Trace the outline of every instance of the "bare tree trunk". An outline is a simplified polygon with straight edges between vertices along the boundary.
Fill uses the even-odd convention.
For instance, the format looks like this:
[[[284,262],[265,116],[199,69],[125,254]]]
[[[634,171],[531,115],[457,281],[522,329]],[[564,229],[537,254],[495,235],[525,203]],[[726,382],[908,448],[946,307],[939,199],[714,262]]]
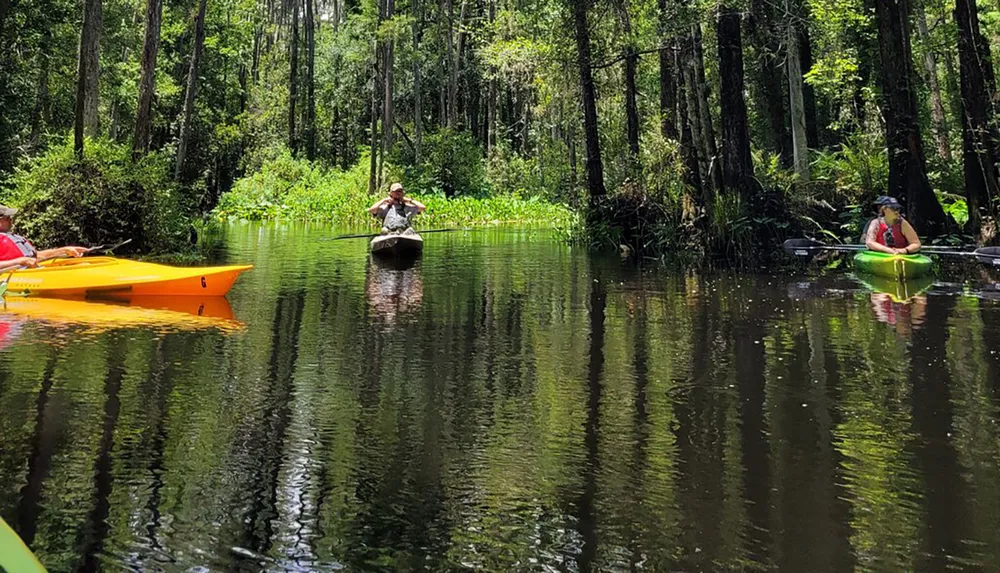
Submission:
[[[31,113],[30,124],[31,128],[30,145],[33,148],[37,146],[40,137],[43,124],[48,122],[49,90],[49,75],[51,55],[49,53],[52,38],[50,29],[46,28],[43,32],[38,49],[39,69],[35,103]]]
[[[789,106],[790,110],[794,169],[800,181],[808,181],[810,177],[809,153],[803,88],[803,76],[801,68],[799,44],[798,46],[799,33],[794,23],[789,23],[787,31],[787,71],[789,90]]]
[[[591,66],[591,50],[587,12],[588,2],[584,0],[572,1],[575,33],[584,117],[585,137],[587,160],[587,176],[589,196],[589,217],[597,216],[600,203],[606,193],[603,178],[603,170],[598,129],[598,118],[596,104],[596,93]]]
[[[624,87],[624,97],[626,112],[627,139],[633,163],[637,160],[639,152],[639,122],[636,92],[636,77],[638,61],[638,55],[635,47],[631,44],[632,40],[631,22],[628,12],[627,0],[615,0],[614,5],[617,11],[622,33],[625,39],[622,56],[625,82]]]
[[[252,59],[251,68],[251,79],[254,86],[259,85],[260,77],[259,72],[262,44],[263,29],[258,25],[254,30]]]
[[[82,160],[84,151],[84,135],[96,136],[99,130],[98,101],[99,51],[102,26],[102,0],[85,0],[78,64],[78,76],[75,109],[74,136],[74,151],[78,160]]]
[[[955,19],[958,25],[958,43],[961,74],[963,145],[963,163],[969,219],[969,230],[978,235],[981,222],[981,211],[985,206],[992,213],[991,204],[1000,197],[996,168],[1000,153],[994,111],[992,104],[996,96],[996,84],[989,44],[982,34],[978,17],[978,8],[975,0],[956,0]]]
[[[815,94],[813,87],[807,83],[803,83],[803,97],[806,121],[806,129],[808,148],[820,148],[819,135],[819,127]],[[798,42],[800,50],[800,67],[804,75],[812,69],[813,62],[810,37],[808,27],[802,26],[798,28],[799,34]]]
[[[375,194],[379,186],[378,175],[378,147],[380,139],[378,133],[378,121],[379,117],[378,94],[380,86],[378,70],[379,48],[379,43],[376,39],[374,42],[374,61],[372,67],[371,103],[370,116],[370,164],[369,187],[369,194]]]
[[[756,107],[762,111],[766,110],[767,124],[767,135],[764,142],[766,149],[778,155],[783,166],[790,167],[792,156],[792,144],[786,125],[786,102],[782,81],[782,28],[775,4],[768,0],[753,0],[746,23],[746,34],[747,42],[754,47],[755,58],[753,64],[759,72],[749,79],[753,87],[749,90],[754,97]],[[786,11],[792,11],[791,2],[786,2]]]
[[[383,75],[384,80],[383,118],[382,122],[383,138],[383,155],[391,150],[393,142],[393,116],[394,48],[394,40],[390,39],[384,43]],[[385,0],[385,20],[391,20],[394,16],[394,0]]]
[[[704,147],[704,153],[708,168],[703,174],[708,184],[717,189],[722,189],[723,182],[721,169],[718,164],[720,160],[711,114],[711,110],[709,102],[709,90],[706,78],[701,28],[700,24],[694,24],[693,29],[694,78],[697,86],[696,92],[697,110],[701,124],[701,136]]]
[[[448,128],[457,129],[458,117],[457,94],[458,96],[458,64],[454,47],[454,27],[455,23],[454,14],[454,0],[446,0],[448,12],[447,48],[448,70],[449,77],[448,82],[447,123]]]
[[[291,0],[292,19],[290,45],[289,103],[288,112],[288,142],[293,156],[297,155],[298,149],[298,140],[296,128],[296,107],[298,96],[298,71],[299,4],[299,0]]]
[[[414,117],[414,146],[415,164],[421,164],[423,129],[423,122],[421,72],[421,57],[420,46],[421,28],[423,24],[420,0],[412,0],[413,24],[413,49]]]
[[[141,61],[141,76],[133,145],[133,157],[139,157],[149,152],[152,120],[152,103],[155,87],[155,80],[156,62],[158,53],[162,15],[162,0],[147,0],[146,15],[146,28]]]
[[[201,55],[205,36],[205,17],[207,0],[200,0],[198,12],[194,24],[195,30],[183,110],[175,169],[175,180],[181,180],[187,148],[190,137],[192,116],[197,90],[197,81],[199,72]]]
[[[497,113],[496,105],[497,91],[496,68],[492,65],[489,70],[490,76],[487,97],[487,116],[485,128],[487,132],[486,140],[487,156],[491,152],[496,145]],[[491,32],[492,31],[496,16],[496,0],[488,0],[488,15]]]
[[[908,28],[909,0],[875,0],[881,63],[881,82],[889,163],[889,193],[906,200],[907,217],[921,236],[937,236],[946,230],[947,218],[928,181],[922,142],[917,115],[916,94]]]
[[[938,77],[937,63],[926,22],[926,14],[922,2],[918,1],[916,5],[917,14],[916,19],[919,35],[925,48],[924,63],[928,79],[928,85],[931,97],[931,107],[932,127],[937,145],[938,156],[944,161],[950,160],[951,156],[948,129]]]
[[[722,127],[722,164],[724,187],[727,192],[740,194],[753,213],[760,213],[760,198],[754,193],[752,183],[753,171],[746,103],[744,99],[744,79],[740,13],[724,5],[720,5],[717,27],[720,83],[720,100]]]
[[[314,160],[316,155],[316,132],[315,123],[316,119],[315,90],[315,39],[314,0],[304,0],[306,4],[305,17],[306,39],[307,48],[306,57],[306,127],[306,147],[307,159]]]
[[[684,64],[683,68],[684,92],[687,115],[686,119],[690,129],[692,144],[691,148],[694,159],[694,176],[699,182],[699,186],[702,190],[702,203],[707,208],[711,206],[713,197],[712,193],[713,187],[708,164],[710,159],[706,154],[707,146],[704,141],[704,135],[702,131],[702,118],[699,111],[698,93],[699,89],[695,69],[696,64],[693,51],[693,44],[689,39],[683,58]]]

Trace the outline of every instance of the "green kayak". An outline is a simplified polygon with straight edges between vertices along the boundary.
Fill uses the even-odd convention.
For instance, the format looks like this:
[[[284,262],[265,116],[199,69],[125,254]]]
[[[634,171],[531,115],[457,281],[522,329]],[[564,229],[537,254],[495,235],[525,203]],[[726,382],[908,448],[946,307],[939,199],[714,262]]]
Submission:
[[[13,573],[45,573],[46,569],[42,566],[16,533],[0,517],[0,571],[7,571]]]
[[[861,251],[854,256],[854,263],[857,270],[877,276],[902,280],[916,278],[930,273],[934,262],[927,256],[918,254],[912,255],[899,255],[868,251]]]

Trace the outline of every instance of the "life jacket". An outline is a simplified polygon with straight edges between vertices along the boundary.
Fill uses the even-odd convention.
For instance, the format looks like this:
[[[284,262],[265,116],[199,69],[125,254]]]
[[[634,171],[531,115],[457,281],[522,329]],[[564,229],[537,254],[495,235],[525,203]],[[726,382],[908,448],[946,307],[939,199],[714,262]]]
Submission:
[[[7,232],[0,232],[1,235],[9,239],[21,252],[22,256],[29,257],[36,257],[37,252],[27,239],[19,235]]]
[[[906,248],[910,243],[903,233],[902,228],[902,217],[892,226],[887,225],[883,218],[879,217],[876,221],[878,228],[876,234],[876,242],[884,246],[895,248]]]

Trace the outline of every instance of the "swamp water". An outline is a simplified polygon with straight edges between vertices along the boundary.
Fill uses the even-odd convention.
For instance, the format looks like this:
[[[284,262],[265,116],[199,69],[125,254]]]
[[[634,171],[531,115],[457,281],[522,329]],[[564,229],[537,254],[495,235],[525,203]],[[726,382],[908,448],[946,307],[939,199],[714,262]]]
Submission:
[[[553,571],[775,569],[791,571],[997,569],[1000,562],[1000,302],[936,285],[904,305],[871,293],[847,276],[818,282],[776,275],[638,270],[567,247],[542,233],[491,231],[426,235],[423,258],[411,266],[370,263],[364,240],[328,241],[327,227],[234,225],[227,230],[222,260],[255,264],[225,300],[170,311],[105,306],[0,313],[0,513],[52,571],[81,570],[526,570]]]

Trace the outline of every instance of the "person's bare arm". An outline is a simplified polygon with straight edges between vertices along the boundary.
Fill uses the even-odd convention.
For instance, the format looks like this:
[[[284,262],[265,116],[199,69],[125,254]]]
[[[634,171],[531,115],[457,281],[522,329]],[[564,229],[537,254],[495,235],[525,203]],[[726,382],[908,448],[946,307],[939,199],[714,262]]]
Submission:
[[[20,257],[9,260],[0,262],[0,273],[17,269],[23,267],[33,268],[37,266],[37,260],[33,257]]]
[[[878,229],[879,227],[874,220],[869,226],[866,242],[867,250],[889,254],[897,254],[899,250],[880,244],[877,240]]]
[[[901,225],[903,234],[908,241],[908,246],[904,249],[906,253],[911,254],[919,252],[922,248],[922,244],[918,236],[912,226],[905,220],[903,220]]]
[[[35,258],[39,261],[60,257],[80,257],[88,251],[85,247],[73,246],[67,246],[65,247],[38,251]]]
[[[371,215],[376,215],[383,205],[384,205],[391,201],[391,198],[383,198],[378,201],[371,206],[368,210]]]
[[[422,213],[426,210],[426,206],[419,201],[415,199],[411,198],[407,198],[407,202],[414,207],[416,207],[418,213]]]

